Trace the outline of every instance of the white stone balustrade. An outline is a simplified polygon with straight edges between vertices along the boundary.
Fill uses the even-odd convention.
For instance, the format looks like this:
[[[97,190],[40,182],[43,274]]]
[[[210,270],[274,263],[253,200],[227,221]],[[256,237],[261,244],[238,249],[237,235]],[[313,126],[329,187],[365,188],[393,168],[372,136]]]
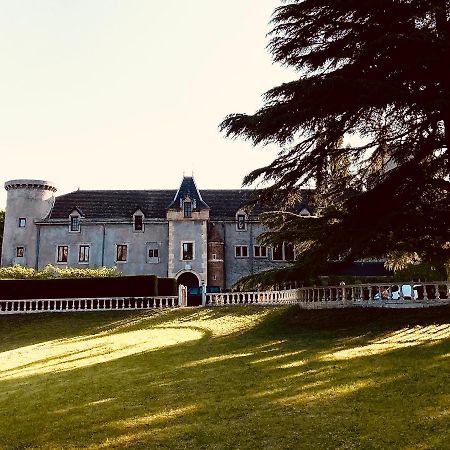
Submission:
[[[266,305],[298,304],[303,308],[319,309],[361,306],[382,307],[421,307],[446,304],[450,304],[450,282],[443,281],[428,283],[404,282],[397,284],[378,283],[316,287],[304,287],[295,289],[275,291],[236,292],[212,294],[207,294],[206,306],[242,305],[247,304]]]
[[[177,296],[157,296],[155,297],[132,297],[98,298],[78,298],[56,299],[8,300],[0,300],[0,315],[11,314],[22,314],[48,312],[101,311],[132,310],[136,310],[162,308],[175,308],[179,306],[179,300]]]

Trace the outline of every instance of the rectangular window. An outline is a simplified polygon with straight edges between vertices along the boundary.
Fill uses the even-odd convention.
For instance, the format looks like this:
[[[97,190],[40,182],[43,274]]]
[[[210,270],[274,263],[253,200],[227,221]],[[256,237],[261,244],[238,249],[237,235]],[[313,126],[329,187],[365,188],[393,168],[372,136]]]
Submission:
[[[79,262],[85,263],[89,262],[89,258],[90,246],[88,245],[80,245],[79,248]]]
[[[20,258],[24,257],[24,247],[22,246],[18,246],[20,247],[16,247],[16,257]]]
[[[18,226],[21,228],[27,227],[26,226],[26,218],[19,218]]]
[[[260,258],[266,258],[267,256],[267,247],[265,246],[254,246],[254,256]]]
[[[57,262],[60,263],[67,263],[68,259],[68,246],[62,245],[57,247]]]
[[[293,261],[295,258],[294,250],[294,246],[292,244],[288,243],[283,243],[282,245],[278,245],[274,247],[273,246],[272,253],[273,251],[272,258],[273,260],[282,261]]]
[[[182,260],[193,260],[194,254],[194,247],[193,243],[188,242],[184,242],[183,244],[182,242]]]
[[[126,262],[127,260],[127,245],[125,244],[118,244],[116,247],[116,262]]]
[[[238,258],[243,258],[248,257],[248,246],[240,245],[242,246],[235,246],[235,256]]]
[[[137,231],[143,231],[143,216],[141,215],[137,215],[135,216],[134,217],[134,230]]]
[[[241,231],[245,231],[246,230],[246,226],[245,215],[243,214],[238,214],[237,217],[237,230]]]
[[[151,248],[149,248],[148,251],[148,258],[159,258],[159,249]]]
[[[284,252],[285,250],[284,259],[287,261],[294,261],[295,259],[294,251],[294,247],[292,244],[288,243],[284,243]]]
[[[70,219],[70,231],[72,232],[76,232],[80,231],[80,218],[77,216],[71,216]]]
[[[184,217],[191,217],[192,215],[192,203],[189,201],[185,201],[184,204]]]
[[[281,261],[284,259],[283,256],[283,246],[281,245],[277,245],[273,247],[272,252],[272,259],[277,261]]]

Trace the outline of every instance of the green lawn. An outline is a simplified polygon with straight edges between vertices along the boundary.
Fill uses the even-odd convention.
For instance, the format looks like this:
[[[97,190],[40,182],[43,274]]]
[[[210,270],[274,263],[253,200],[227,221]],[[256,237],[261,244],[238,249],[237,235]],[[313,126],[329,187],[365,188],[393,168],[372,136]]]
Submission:
[[[73,448],[214,449],[321,449],[348,448],[413,449],[450,448],[450,308],[401,311],[362,310],[304,311],[294,308],[235,307],[219,309],[191,309],[158,312],[50,314],[0,317],[0,449],[42,448],[49,449]]]

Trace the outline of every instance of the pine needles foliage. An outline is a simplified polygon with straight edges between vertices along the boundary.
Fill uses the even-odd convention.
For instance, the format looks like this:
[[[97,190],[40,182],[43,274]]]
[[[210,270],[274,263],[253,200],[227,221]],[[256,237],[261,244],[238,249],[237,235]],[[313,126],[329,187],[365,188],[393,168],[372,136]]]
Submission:
[[[369,258],[386,258],[399,267],[406,267],[416,256],[423,262],[440,263],[450,260],[450,68],[450,0],[288,0],[274,11],[268,48],[275,62],[296,69],[298,78],[265,92],[263,106],[254,114],[230,114],[219,127],[228,137],[247,139],[254,144],[277,144],[281,150],[272,163],[253,171],[244,178],[244,185],[259,185],[258,202],[277,204],[281,211],[262,217],[269,230],[262,237],[261,242],[275,244],[288,240],[296,245],[299,258],[294,269],[284,270],[310,275],[329,260],[351,260]],[[302,186],[316,189],[317,217],[305,218],[287,212],[300,199]],[[342,137],[359,136],[348,145],[342,145]]]

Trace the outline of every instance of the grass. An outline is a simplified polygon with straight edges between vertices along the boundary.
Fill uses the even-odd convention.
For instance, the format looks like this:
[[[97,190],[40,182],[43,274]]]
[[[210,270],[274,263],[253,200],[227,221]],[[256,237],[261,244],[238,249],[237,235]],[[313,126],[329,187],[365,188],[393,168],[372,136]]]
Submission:
[[[364,448],[433,449],[450,448],[450,308],[432,308],[415,311],[371,310],[304,311],[296,308],[235,307],[219,309],[191,309],[158,312],[50,314],[0,317],[0,449],[42,448],[47,449],[75,448],[212,449],[335,449]]]

